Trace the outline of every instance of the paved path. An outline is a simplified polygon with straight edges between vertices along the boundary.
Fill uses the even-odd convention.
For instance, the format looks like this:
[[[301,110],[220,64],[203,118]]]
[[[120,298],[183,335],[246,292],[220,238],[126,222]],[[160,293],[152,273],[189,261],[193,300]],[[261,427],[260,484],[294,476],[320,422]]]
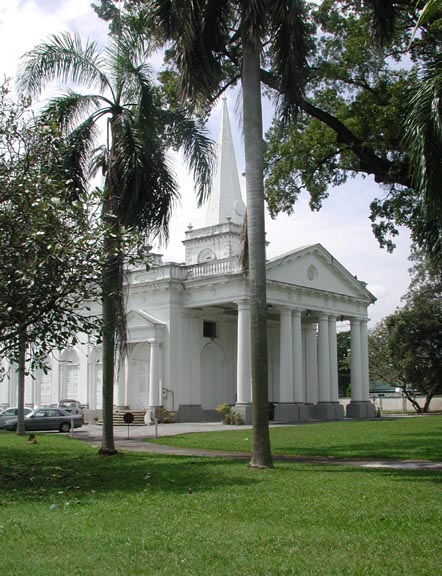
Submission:
[[[250,455],[246,453],[185,448],[170,446],[149,442],[149,438],[163,437],[194,432],[237,430],[238,426],[230,426],[219,423],[185,423],[181,424],[164,424],[158,425],[157,429],[153,426],[134,426],[128,427],[124,426],[114,427],[114,435],[116,448],[120,450],[181,456],[210,457],[220,457],[249,460]],[[310,457],[283,455],[273,455],[274,461],[309,463],[346,466],[356,466],[366,468],[379,468],[442,471],[442,462],[415,460],[395,460],[351,458],[318,457],[314,456]],[[99,445],[101,441],[101,426],[95,425],[87,425],[74,431],[74,438]],[[251,429],[251,426],[243,426],[242,429]]]

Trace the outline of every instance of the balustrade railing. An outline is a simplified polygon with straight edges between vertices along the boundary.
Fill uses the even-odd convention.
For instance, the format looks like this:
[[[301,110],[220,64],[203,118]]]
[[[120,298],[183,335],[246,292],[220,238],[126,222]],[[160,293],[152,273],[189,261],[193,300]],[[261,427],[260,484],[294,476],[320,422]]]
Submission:
[[[133,270],[130,275],[130,283],[139,283],[167,279],[173,279],[180,280],[193,279],[242,271],[238,260],[230,257],[229,259],[217,260],[195,264],[195,265],[186,266],[175,264],[167,264],[157,267],[152,267],[149,271]]]

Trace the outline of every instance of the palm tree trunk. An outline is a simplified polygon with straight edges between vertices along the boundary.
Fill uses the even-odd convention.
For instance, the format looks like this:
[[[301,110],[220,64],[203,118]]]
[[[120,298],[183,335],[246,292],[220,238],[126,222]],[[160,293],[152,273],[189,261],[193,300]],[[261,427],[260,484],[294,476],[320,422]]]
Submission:
[[[242,77],[243,99],[243,125],[246,173],[247,213],[249,268],[250,322],[251,338],[251,351],[253,435],[251,465],[255,467],[272,467],[268,420],[268,379],[267,356],[267,315],[264,195],[263,173],[262,114],[260,75],[260,57],[259,48],[250,41],[246,34],[243,34],[243,58]]]
[[[102,403],[102,443],[99,454],[112,455],[116,453],[113,429],[114,384],[115,364],[115,335],[116,331],[115,324],[115,300],[118,296],[118,278],[119,270],[117,254],[118,221],[113,215],[111,193],[107,188],[103,202],[103,219],[106,226],[103,244],[104,254],[104,259],[102,277],[102,312],[103,316],[102,331],[102,364],[103,368]]]
[[[26,339],[26,331],[24,328],[19,334],[19,353],[18,370],[17,393],[17,429],[16,431],[18,435],[24,435],[26,431],[24,419],[24,405],[25,385]]]

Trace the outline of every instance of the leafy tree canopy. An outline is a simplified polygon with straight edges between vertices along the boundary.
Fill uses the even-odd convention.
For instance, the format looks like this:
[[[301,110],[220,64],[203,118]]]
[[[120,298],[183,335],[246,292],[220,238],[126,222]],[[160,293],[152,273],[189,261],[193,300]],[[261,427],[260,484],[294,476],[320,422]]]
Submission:
[[[424,3],[414,2],[396,2],[396,24],[390,44],[382,52],[374,41],[371,32],[371,15],[357,4],[343,0],[326,0],[311,6],[310,17],[317,30],[305,100],[300,103],[301,113],[296,124],[289,128],[279,122],[274,122],[267,135],[266,168],[266,187],[268,204],[272,216],[282,211],[290,213],[294,210],[298,196],[305,189],[310,195],[311,209],[319,210],[331,187],[342,184],[355,175],[371,175],[382,188],[382,195],[371,204],[371,217],[373,230],[381,245],[390,250],[394,248],[394,237],[398,234],[397,225],[405,225],[410,228],[415,240],[422,242],[424,233],[421,216],[421,197],[417,194],[411,171],[407,144],[404,139],[406,120],[410,112],[412,97],[419,87],[422,73],[434,59],[440,48],[442,36],[442,21],[435,17],[413,36],[419,7]],[[440,228],[438,223],[432,234],[438,236]]]
[[[100,233],[93,219],[93,201],[80,193],[68,167],[69,148],[55,127],[33,117],[30,99],[22,99],[17,103],[11,99],[8,84],[4,83],[0,89],[0,354],[14,362],[18,360],[19,335],[26,331],[26,341],[32,345],[32,361],[40,364],[51,350],[73,344],[78,333],[89,333],[96,330],[99,324],[98,318],[85,311],[84,304],[97,298],[97,280],[100,268],[99,255]]]
[[[442,392],[442,284],[440,274],[429,259],[422,251],[415,251],[412,256],[411,283],[408,291],[404,297],[405,305],[379,323],[369,335],[370,378],[384,381],[393,386],[400,386],[415,408],[419,411],[427,411],[432,397]],[[417,390],[425,395],[425,402],[422,410],[413,395],[412,389]]]

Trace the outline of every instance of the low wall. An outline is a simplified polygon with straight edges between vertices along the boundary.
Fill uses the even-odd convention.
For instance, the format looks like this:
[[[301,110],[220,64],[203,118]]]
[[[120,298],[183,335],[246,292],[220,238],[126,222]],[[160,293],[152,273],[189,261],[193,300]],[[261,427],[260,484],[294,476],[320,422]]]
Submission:
[[[382,412],[392,412],[415,413],[416,412],[411,403],[406,398],[399,395],[383,395],[385,396],[378,395],[374,396],[370,395],[370,400],[375,403],[376,408],[380,408]],[[442,396],[435,396],[431,401],[429,411],[431,412],[442,411]],[[417,396],[417,400],[420,406],[423,407],[425,398],[422,396]],[[344,406],[350,403],[351,399],[341,398],[340,403]]]

